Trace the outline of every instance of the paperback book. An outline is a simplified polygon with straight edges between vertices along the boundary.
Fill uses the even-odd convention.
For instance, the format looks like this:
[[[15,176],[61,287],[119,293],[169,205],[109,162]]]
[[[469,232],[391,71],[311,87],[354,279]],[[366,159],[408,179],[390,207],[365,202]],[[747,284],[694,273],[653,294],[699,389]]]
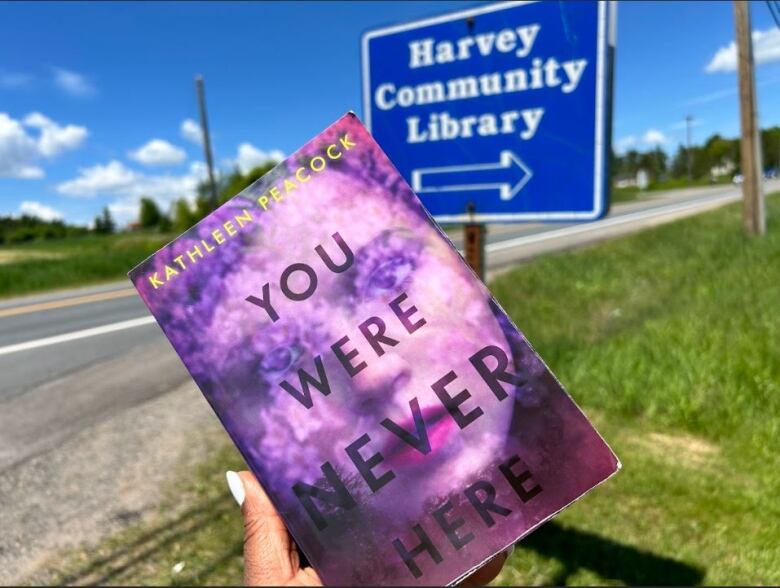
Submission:
[[[348,113],[235,197],[130,272],[133,283],[234,442],[285,521],[298,546],[326,584],[432,585],[456,582],[616,472],[620,466],[614,454],[445,235],[356,116]]]

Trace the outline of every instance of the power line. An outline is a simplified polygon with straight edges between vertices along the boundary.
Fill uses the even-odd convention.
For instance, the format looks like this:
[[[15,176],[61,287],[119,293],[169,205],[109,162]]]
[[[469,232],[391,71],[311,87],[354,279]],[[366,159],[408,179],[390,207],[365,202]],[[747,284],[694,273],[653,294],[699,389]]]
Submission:
[[[780,28],[780,3],[777,2],[777,0],[765,0],[768,7],[775,23],[778,28]]]

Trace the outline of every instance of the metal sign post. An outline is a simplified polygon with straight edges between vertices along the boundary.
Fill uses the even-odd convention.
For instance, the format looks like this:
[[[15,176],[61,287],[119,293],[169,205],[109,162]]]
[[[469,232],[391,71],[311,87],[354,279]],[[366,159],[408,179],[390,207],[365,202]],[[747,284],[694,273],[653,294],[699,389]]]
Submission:
[[[467,263],[483,282],[485,279],[485,240],[486,228],[484,224],[475,222],[472,220],[464,224],[463,230],[464,240],[464,256]],[[473,202],[469,202],[467,209],[467,214],[473,219],[475,211],[475,207]]]

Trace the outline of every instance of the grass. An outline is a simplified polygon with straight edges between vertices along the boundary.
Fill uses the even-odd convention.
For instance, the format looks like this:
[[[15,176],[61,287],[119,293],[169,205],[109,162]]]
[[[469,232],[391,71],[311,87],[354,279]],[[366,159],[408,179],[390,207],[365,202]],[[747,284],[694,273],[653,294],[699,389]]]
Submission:
[[[737,205],[582,250],[545,256],[499,277],[491,286],[498,298],[614,448],[625,465],[622,472],[520,543],[496,584],[780,584],[780,525],[778,435],[780,428],[780,197],[768,200],[769,234],[763,239],[743,237]],[[223,472],[242,464],[234,449],[227,447],[216,449],[196,472],[184,472],[167,501],[149,521],[132,526],[92,550],[53,559],[50,567],[59,583],[228,584],[241,582],[241,518],[224,485]],[[177,561],[185,564],[178,574],[172,570]]]
[[[130,269],[171,240],[175,236],[155,233],[125,233],[108,236],[93,235],[75,238],[37,242],[9,247],[0,247],[0,298],[36,292],[122,279]]]
[[[628,202],[644,198],[649,198],[653,196],[653,192],[686,188],[691,187],[701,187],[727,184],[731,181],[729,176],[723,176],[714,182],[707,178],[700,178],[689,181],[685,178],[680,178],[672,179],[661,182],[653,182],[649,184],[647,190],[640,190],[636,187],[619,188],[613,187],[610,194],[611,203]]]
[[[134,233],[124,233],[107,236],[97,235],[28,243],[10,246],[0,246],[0,299],[8,297],[124,279],[128,271],[144,259],[172,240],[177,235],[144,232]],[[688,186],[686,180],[674,180],[659,184],[652,184],[649,191],[641,192],[635,188],[612,188],[611,201],[615,203],[632,201],[649,195],[654,190],[670,189]],[[450,236],[462,230],[462,224],[444,225],[444,229]],[[707,180],[696,180],[693,185],[710,185]]]

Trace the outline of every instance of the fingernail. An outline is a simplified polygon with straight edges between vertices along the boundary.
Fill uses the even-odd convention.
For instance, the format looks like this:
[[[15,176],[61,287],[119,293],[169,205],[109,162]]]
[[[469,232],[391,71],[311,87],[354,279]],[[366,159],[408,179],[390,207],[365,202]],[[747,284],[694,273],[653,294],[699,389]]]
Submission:
[[[514,552],[516,547],[514,544],[504,550],[504,553],[506,554],[507,560]]]
[[[233,471],[226,471],[226,478],[228,486],[233,497],[241,508],[245,499],[245,490],[242,482],[238,474]]]

